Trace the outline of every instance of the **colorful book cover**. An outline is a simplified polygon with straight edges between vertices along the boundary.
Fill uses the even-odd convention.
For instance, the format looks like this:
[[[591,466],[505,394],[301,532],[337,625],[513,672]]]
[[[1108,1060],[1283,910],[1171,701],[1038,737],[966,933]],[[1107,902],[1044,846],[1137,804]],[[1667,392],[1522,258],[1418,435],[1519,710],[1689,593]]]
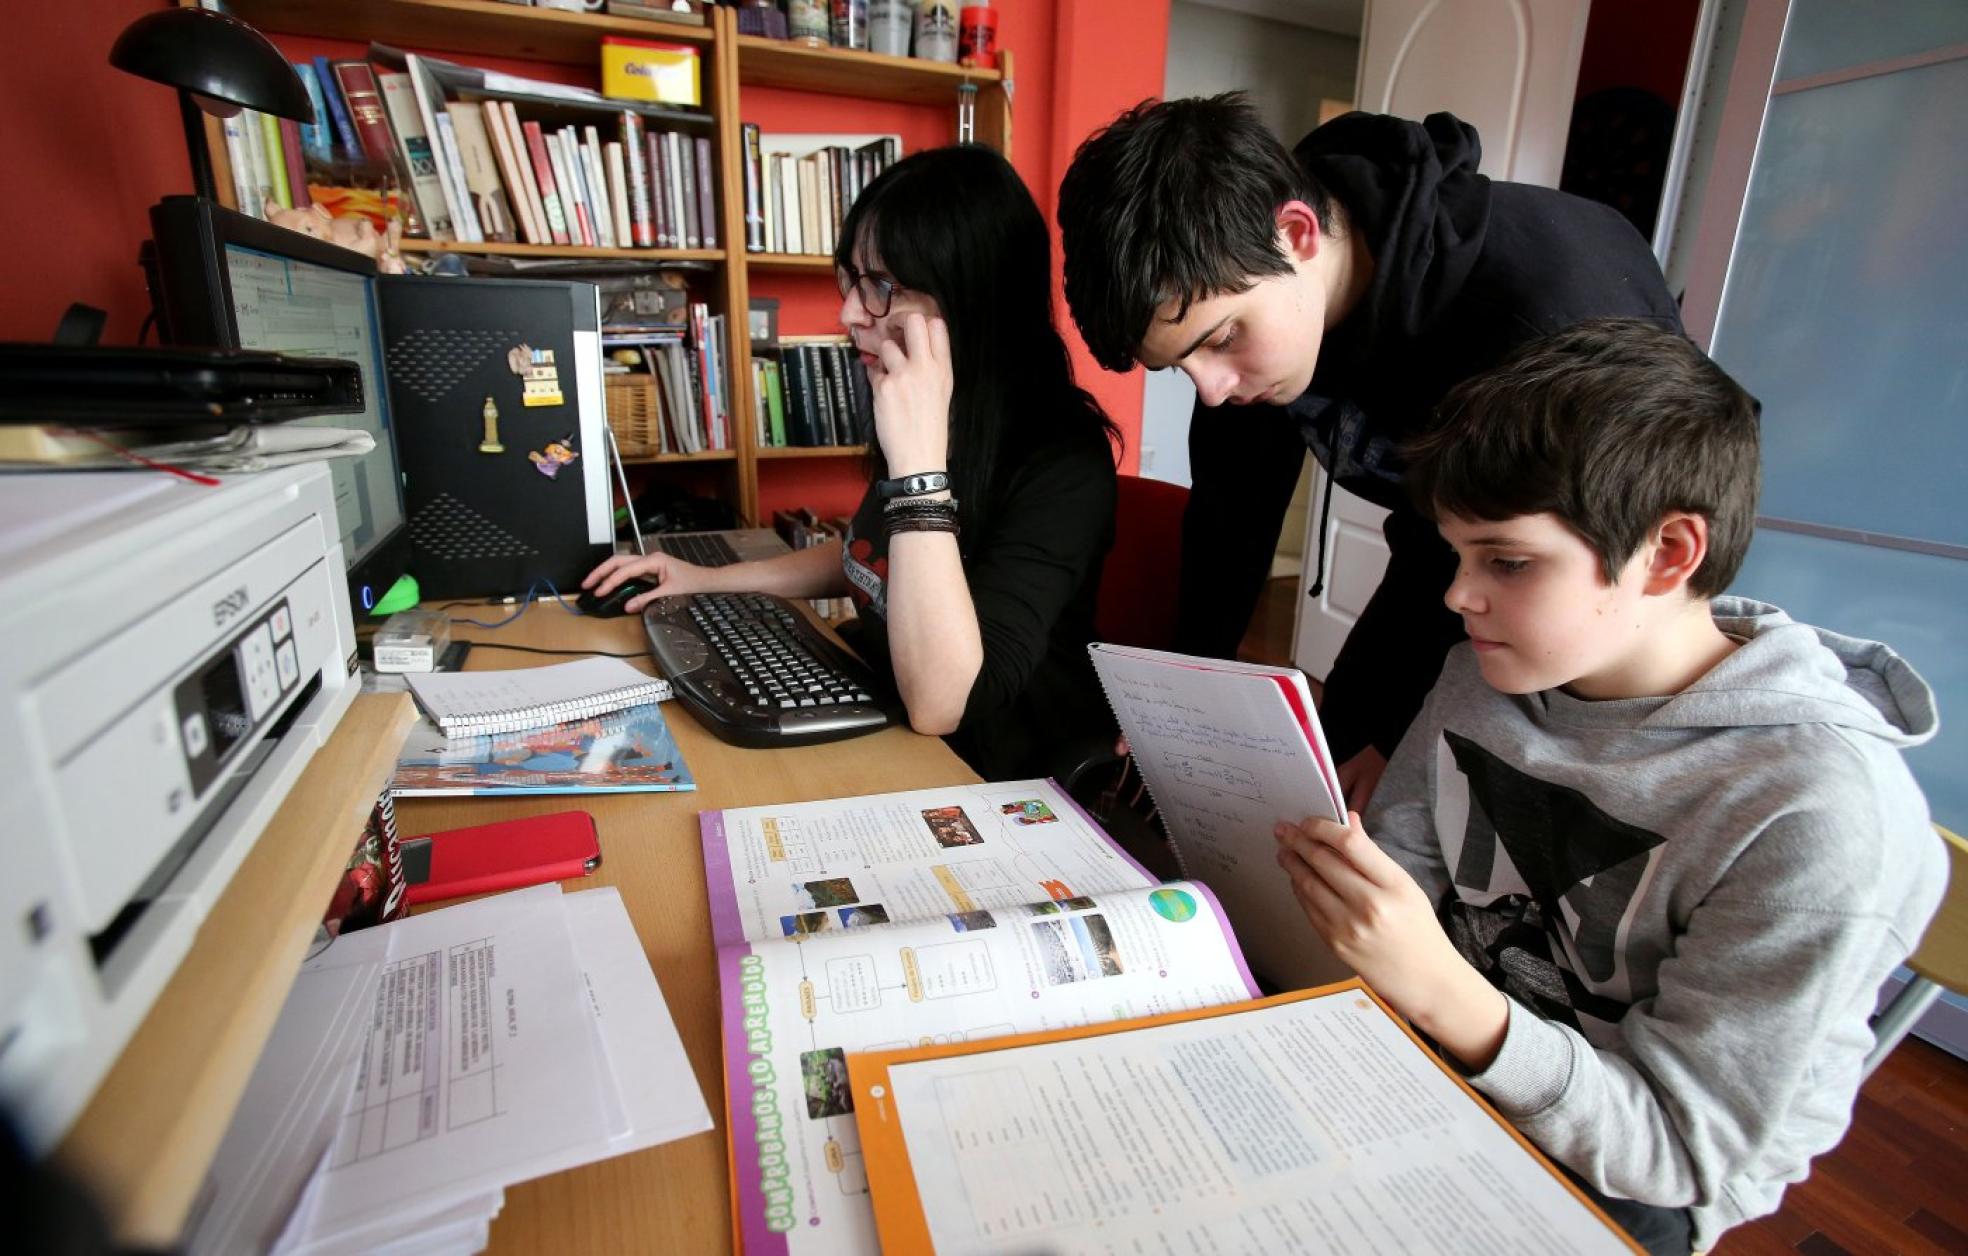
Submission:
[[[569,205],[562,202],[549,148],[541,125],[533,120],[522,123],[522,131],[540,192],[543,206],[553,243],[563,245],[571,243]]]
[[[324,165],[334,159],[334,129],[326,99],[314,63],[307,61],[292,62],[296,74],[302,82],[314,111],[314,121],[301,126],[302,141],[307,157]]]
[[[327,56],[315,56],[313,60],[316,78],[327,109],[327,121],[332,124],[333,134],[342,153],[352,158],[361,159],[363,147],[345,103],[345,99],[336,75]]]
[[[407,740],[389,789],[398,796],[602,793],[693,791],[696,785],[657,703],[650,703],[601,717],[515,732],[447,740],[428,719],[419,723]]]
[[[294,204],[288,180],[288,167],[282,143],[280,120],[272,114],[262,113],[257,116],[260,126],[262,148],[268,177],[269,193],[282,209],[293,208]]]
[[[439,174],[430,138],[426,132],[410,78],[407,73],[382,71],[376,74],[379,90],[389,115],[393,132],[409,177],[407,190],[418,209],[420,224],[431,239],[447,242],[455,238],[454,221]]]
[[[514,176],[510,185],[527,206],[537,238],[532,242],[545,245],[554,242],[540,186],[534,171],[531,152],[515,111],[509,102],[487,101],[484,105],[488,125],[496,135],[503,134],[511,152],[514,165]]]

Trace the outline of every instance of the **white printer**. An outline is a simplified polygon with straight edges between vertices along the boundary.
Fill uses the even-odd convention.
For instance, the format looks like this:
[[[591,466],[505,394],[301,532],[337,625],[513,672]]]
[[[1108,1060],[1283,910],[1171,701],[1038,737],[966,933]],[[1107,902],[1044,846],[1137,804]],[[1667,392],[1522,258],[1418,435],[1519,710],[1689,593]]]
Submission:
[[[0,833],[0,1094],[36,1151],[47,1150],[72,1123],[191,945],[198,928],[312,754],[330,733],[356,693],[354,636],[330,474],[322,463],[225,478],[217,488],[156,472],[0,475],[0,763],[9,773]]]

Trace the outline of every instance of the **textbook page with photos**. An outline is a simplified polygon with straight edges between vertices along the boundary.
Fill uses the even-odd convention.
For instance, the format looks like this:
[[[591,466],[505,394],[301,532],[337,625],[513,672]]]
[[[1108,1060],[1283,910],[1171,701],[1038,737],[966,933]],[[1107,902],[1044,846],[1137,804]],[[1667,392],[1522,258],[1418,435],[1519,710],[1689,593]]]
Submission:
[[[851,1060],[852,1091],[883,1248],[890,1251],[1198,1254],[1255,1251],[1370,1256],[1391,1252],[1483,1252],[1583,1256],[1639,1250],[1356,979],[1315,991],[1139,1022],[1085,1027],[994,1042],[925,1046]]]
[[[1210,884],[1247,946],[1253,968],[1280,989],[1304,989],[1352,976],[1314,932],[1276,859],[1275,823],[1314,816],[1344,820],[1343,795],[1302,672],[1095,642],[1088,649],[1120,728],[1162,818],[1183,875]]]
[[[702,813],[702,840],[719,967],[736,1230],[746,1253],[859,1253],[879,1250],[848,1084],[847,1058],[854,1053],[931,1042],[964,1042],[1240,1001],[1259,993],[1211,891],[1193,883],[1158,884],[1051,781],[1031,780]]]

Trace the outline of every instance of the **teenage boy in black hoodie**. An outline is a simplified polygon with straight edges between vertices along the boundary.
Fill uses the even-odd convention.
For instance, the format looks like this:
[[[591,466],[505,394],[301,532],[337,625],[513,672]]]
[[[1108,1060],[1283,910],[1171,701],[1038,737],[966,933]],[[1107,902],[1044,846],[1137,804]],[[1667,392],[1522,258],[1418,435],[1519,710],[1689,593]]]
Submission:
[[[1456,568],[1452,552],[1402,492],[1397,445],[1426,429],[1436,404],[1453,385],[1498,363],[1524,342],[1593,317],[1641,317],[1679,331],[1679,313],[1645,240],[1613,209],[1546,188],[1494,181],[1476,172],[1481,150],[1475,129],[1444,112],[1416,122],[1352,112],[1318,128],[1288,154],[1241,94],[1141,104],[1082,143],[1060,187],[1065,291],[1075,321],[1096,359],[1109,370],[1182,368],[1199,393],[1189,436],[1193,485],[1183,529],[1177,650],[1231,658],[1251,616],[1308,445],[1338,485],[1391,511],[1384,528],[1390,554],[1386,573],[1326,677],[1321,717],[1352,806],[1361,809],[1462,629],[1442,601]],[[1321,511],[1320,571],[1329,494]]]

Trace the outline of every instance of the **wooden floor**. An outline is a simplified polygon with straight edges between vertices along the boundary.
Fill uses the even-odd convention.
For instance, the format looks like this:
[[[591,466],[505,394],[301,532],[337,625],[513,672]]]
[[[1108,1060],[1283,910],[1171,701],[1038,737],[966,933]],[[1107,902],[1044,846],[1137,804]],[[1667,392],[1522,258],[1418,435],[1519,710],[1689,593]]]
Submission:
[[[1841,1145],[1815,1161],[1809,1179],[1789,1189],[1778,1213],[1732,1230],[1713,1250],[1710,1256],[1830,1256],[1899,1253],[1944,1253],[1968,1256],[1968,1063],[1917,1038],[1907,1038],[1863,1087],[1852,1125]],[[1252,662],[1288,665],[1298,581],[1272,580],[1261,600],[1238,656]]]
[[[1816,1160],[1809,1179],[1789,1189],[1778,1213],[1735,1229],[1714,1248],[1713,1256],[1772,1256],[1805,1252],[1809,1256],[1870,1256],[1875,1253],[1968,1253],[1968,1063],[1919,1039],[1909,1037],[1863,1087],[1852,1126],[1840,1146]]]

